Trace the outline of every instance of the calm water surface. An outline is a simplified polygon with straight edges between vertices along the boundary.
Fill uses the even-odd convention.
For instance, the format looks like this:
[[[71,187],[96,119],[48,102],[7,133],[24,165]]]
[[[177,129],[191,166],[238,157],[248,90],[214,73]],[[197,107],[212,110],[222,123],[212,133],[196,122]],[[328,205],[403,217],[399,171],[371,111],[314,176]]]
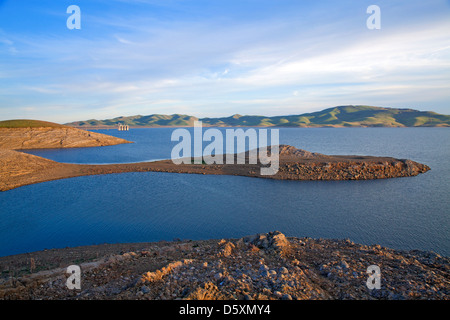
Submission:
[[[0,256],[52,248],[106,243],[135,242],[181,239],[202,239],[245,236],[249,234],[279,230],[290,236],[336,238],[348,238],[358,243],[377,244],[394,248],[430,250],[450,256],[449,228],[450,224],[450,128],[322,128],[306,129],[280,129],[280,142],[315,152],[330,154],[350,154],[388,156],[411,159],[429,165],[433,170],[416,177],[366,181],[278,181],[245,177],[155,173],[129,173],[83,177],[40,183],[0,193]],[[113,130],[98,131],[130,140],[136,143],[108,147],[53,150],[32,150],[31,153],[62,162],[77,163],[108,163],[133,162],[169,158],[174,142],[170,142],[171,128],[137,129],[124,132]]]

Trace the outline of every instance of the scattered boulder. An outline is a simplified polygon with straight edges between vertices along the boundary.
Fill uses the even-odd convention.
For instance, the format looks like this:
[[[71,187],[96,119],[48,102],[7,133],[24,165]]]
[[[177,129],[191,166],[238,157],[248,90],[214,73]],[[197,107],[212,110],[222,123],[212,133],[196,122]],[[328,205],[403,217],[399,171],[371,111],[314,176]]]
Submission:
[[[190,263],[194,260],[190,259],[184,259],[186,260],[173,262],[169,264],[161,269],[153,272],[148,272],[143,275],[141,279],[142,282],[152,282],[160,280],[165,276],[184,265]]]
[[[290,156],[294,156],[307,159],[322,158],[328,158],[329,156],[323,154],[310,152],[302,149],[299,149],[295,147],[288,145],[283,145],[283,144],[278,146],[279,148],[279,154],[281,155]]]
[[[220,250],[218,254],[219,256],[224,257],[228,257],[232,254],[234,249],[235,249],[235,245],[231,242],[223,240],[222,239],[219,243]]]
[[[271,250],[275,251],[279,253],[285,253],[289,249],[290,245],[289,241],[284,234],[278,231],[273,231],[275,232],[270,232],[266,234],[258,234],[246,237],[243,238],[244,242],[252,246],[252,245],[258,248],[265,250]]]
[[[223,294],[222,294],[218,288],[214,283],[210,282],[207,282],[197,288],[190,294],[186,298],[186,300],[224,300],[228,298]]]

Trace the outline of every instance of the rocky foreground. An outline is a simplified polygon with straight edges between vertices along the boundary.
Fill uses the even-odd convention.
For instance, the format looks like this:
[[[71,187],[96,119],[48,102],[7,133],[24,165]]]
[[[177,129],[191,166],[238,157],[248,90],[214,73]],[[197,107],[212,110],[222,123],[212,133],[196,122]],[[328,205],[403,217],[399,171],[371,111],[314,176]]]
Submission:
[[[445,300],[449,299],[450,281],[450,259],[431,252],[411,251],[401,251],[373,245],[369,246],[356,244],[348,240],[334,240],[303,238],[288,238],[278,231],[238,239],[167,242],[107,245],[49,250],[0,258],[0,299],[124,299],[173,300],[177,299],[198,300],[249,300],[356,299],[360,300],[387,299],[391,300],[416,299],[428,299]],[[66,285],[67,280],[66,267],[73,264],[79,265],[81,269],[81,289],[69,290]],[[381,273],[381,289],[371,289],[367,288],[367,268],[372,265],[379,266]]]

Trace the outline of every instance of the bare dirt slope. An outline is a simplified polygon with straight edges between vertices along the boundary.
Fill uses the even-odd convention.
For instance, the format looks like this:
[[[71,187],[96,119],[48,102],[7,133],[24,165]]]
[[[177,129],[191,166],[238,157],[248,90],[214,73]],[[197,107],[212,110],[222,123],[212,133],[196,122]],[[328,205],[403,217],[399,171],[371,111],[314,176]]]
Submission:
[[[82,170],[77,170],[77,166],[73,165],[60,163],[36,156],[16,151],[17,150],[47,148],[63,148],[92,147],[114,145],[125,143],[132,143],[126,140],[98,133],[86,131],[61,125],[39,121],[27,120],[13,120],[0,122],[0,192],[21,186],[45,181],[83,175]],[[40,128],[39,125],[46,125]]]
[[[102,134],[69,127],[62,126],[60,127],[49,127],[27,128],[0,128],[0,149],[23,149],[46,148],[64,148],[89,147],[113,145],[125,143],[130,143],[129,141],[122,139]]]

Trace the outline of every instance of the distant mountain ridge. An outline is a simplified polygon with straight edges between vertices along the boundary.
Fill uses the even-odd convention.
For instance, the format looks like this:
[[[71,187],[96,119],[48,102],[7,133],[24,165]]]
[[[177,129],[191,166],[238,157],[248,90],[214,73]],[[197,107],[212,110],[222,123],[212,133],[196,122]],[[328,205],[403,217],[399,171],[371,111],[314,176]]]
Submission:
[[[198,118],[193,116],[180,114],[167,115],[155,114],[144,116],[140,115],[124,117],[120,117],[104,120],[90,120],[67,123],[66,125],[80,128],[99,127],[113,127],[119,124],[125,124],[131,127],[186,127],[193,126],[194,121],[200,120],[204,126],[227,127],[450,127],[450,115],[439,114],[431,111],[421,111],[410,109],[403,109],[356,105],[358,106],[349,105],[335,107],[316,112],[297,115],[277,116],[242,115],[236,114],[230,117],[212,118]]]

